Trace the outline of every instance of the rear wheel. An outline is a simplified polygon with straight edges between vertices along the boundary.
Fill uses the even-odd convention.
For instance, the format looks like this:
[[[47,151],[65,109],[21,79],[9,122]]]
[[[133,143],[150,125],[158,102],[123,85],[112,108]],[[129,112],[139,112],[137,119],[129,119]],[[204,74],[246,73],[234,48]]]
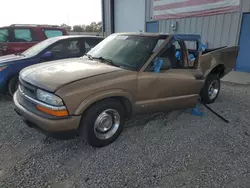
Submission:
[[[16,76],[11,79],[10,80],[8,84],[8,92],[11,97],[13,97],[14,94],[18,88],[18,76]]]
[[[82,120],[80,128],[80,137],[82,137],[85,142],[92,146],[96,147],[100,147],[105,146],[115,141],[122,131],[125,123],[125,110],[122,104],[118,101],[112,99],[108,99],[99,102],[90,107],[87,111]]]
[[[219,94],[220,90],[220,80],[218,75],[216,74],[209,74],[205,82],[204,88],[202,90],[200,94],[202,101],[206,104],[210,104],[214,102],[217,98]]]

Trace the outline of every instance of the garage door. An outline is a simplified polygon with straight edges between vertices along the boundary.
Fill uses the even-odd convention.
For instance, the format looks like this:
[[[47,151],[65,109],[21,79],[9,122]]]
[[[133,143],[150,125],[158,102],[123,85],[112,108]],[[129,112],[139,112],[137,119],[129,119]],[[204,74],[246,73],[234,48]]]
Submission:
[[[249,52],[250,40],[250,14],[248,13],[246,14],[244,14],[243,17],[241,31],[239,45],[240,48],[237,60],[236,68],[235,66],[236,71],[249,72],[250,72]]]
[[[158,33],[159,31],[159,22],[157,21],[153,22],[150,22],[146,23],[146,32]]]
[[[114,24],[115,32],[135,32],[144,31],[145,25],[145,0],[115,0],[114,3]]]

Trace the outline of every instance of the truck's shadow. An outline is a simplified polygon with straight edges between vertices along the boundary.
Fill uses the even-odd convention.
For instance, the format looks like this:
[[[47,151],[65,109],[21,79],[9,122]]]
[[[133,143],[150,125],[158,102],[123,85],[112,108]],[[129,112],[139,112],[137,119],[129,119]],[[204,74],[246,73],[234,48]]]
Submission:
[[[11,96],[7,95],[0,94],[0,102],[13,101],[13,98]]]

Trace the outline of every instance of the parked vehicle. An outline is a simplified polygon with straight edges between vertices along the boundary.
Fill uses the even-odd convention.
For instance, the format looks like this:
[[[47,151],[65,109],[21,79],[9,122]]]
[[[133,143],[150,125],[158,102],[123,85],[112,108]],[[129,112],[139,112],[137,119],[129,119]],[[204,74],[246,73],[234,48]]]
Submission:
[[[63,59],[79,57],[83,56],[86,53],[103,39],[102,37],[92,36],[87,36],[82,35],[78,36],[66,36],[54,37],[43,41],[33,46],[24,52],[0,57],[0,92],[4,93],[8,92],[12,96],[16,90],[18,85],[18,75],[21,70],[26,67],[32,65],[49,61]]]
[[[138,34],[130,33],[112,34],[96,46],[81,59],[72,59],[32,66],[21,71],[19,88],[14,97],[15,109],[23,118],[28,125],[52,134],[67,133],[79,134],[88,144],[97,147],[104,146],[114,141],[122,131],[126,120],[131,114],[148,113],[194,107],[200,94],[205,103],[213,103],[220,92],[220,79],[230,71],[235,65],[238,52],[237,46],[223,48],[214,50],[208,49],[202,52],[199,35],[171,35],[142,33]],[[192,53],[193,59],[189,60]]]
[[[67,33],[65,29],[57,26],[49,25],[37,25],[19,24],[15,24],[5,27],[0,27],[0,56],[5,55],[17,53],[21,53],[23,52],[32,46],[44,40],[52,37],[59,36],[67,35]]]

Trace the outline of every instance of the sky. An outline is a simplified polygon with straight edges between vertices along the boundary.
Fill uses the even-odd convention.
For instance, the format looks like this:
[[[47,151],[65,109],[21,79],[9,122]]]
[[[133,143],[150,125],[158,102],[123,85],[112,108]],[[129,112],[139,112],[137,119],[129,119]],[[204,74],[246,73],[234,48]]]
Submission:
[[[10,1],[5,0],[1,0],[1,15],[6,15],[0,19],[0,26],[7,26],[11,24],[50,24],[59,25],[64,23],[72,26],[77,25],[89,24],[93,21],[101,21],[101,0],[8,0]]]

